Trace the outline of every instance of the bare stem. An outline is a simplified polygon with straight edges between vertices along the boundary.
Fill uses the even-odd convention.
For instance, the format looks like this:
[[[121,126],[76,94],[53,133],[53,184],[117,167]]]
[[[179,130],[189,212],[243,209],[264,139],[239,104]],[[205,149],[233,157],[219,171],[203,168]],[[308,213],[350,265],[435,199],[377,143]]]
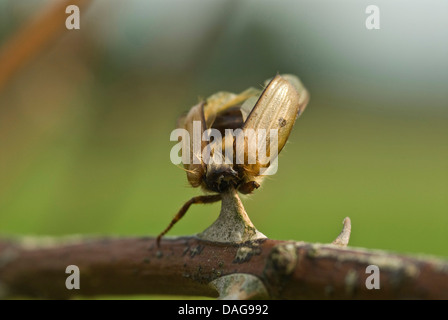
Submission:
[[[3,295],[9,297],[18,295],[45,298],[67,298],[77,295],[85,296],[126,294],[168,294],[218,297],[219,291],[211,283],[224,276],[239,274],[248,274],[260,280],[265,288],[269,297],[280,299],[322,298],[349,299],[448,299],[448,261],[431,258],[417,258],[383,251],[349,248],[340,248],[336,246],[265,239],[249,241],[241,244],[224,244],[199,239],[194,236],[174,239],[164,239],[163,245],[159,250],[155,245],[155,238],[121,238],[79,239],[69,243],[56,239],[41,244],[37,241],[0,241],[0,287]],[[80,268],[81,290],[67,290],[65,286],[66,275],[65,270],[68,265],[76,265]],[[368,276],[365,269],[370,265],[377,265],[381,273],[381,286],[379,290],[367,289],[365,283]],[[220,292],[224,298],[234,291],[229,290]],[[251,293],[263,291],[257,289]]]

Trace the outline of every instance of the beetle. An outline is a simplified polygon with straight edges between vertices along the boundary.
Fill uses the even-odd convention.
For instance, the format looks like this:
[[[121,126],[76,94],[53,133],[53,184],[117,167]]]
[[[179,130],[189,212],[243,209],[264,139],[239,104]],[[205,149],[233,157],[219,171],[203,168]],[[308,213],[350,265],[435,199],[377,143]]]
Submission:
[[[194,152],[194,139],[189,139],[189,149],[184,166],[188,181],[192,187],[200,187],[206,192],[211,192],[215,194],[203,195],[194,197],[185,203],[174,217],[168,226],[156,239],[159,247],[161,238],[183,217],[192,204],[220,202],[222,193],[234,189],[243,194],[249,194],[259,187],[266,173],[262,174],[263,168],[267,170],[283,148],[287,141],[296,120],[305,109],[309,101],[309,93],[298,78],[292,75],[277,75],[273,78],[265,82],[266,86],[262,91],[251,87],[239,94],[235,94],[227,92],[218,92],[207,99],[192,107],[186,115],[179,118],[178,127],[184,129],[189,135],[193,135],[194,123],[199,123],[202,132],[212,129],[222,134],[229,130],[240,130],[243,134],[244,142],[242,146],[236,144],[237,139],[226,137],[222,140],[213,140],[208,146],[204,140],[200,141],[200,156]],[[277,133],[277,150],[267,150],[263,160],[258,151],[256,161],[249,161],[249,155],[248,138],[245,134],[252,131],[273,130]],[[222,153],[216,154],[210,153],[212,158],[218,155],[222,158],[226,156],[226,150],[231,151],[232,158],[230,162],[206,161],[201,157],[205,148],[218,145]],[[238,153],[243,154],[243,161],[235,161]],[[271,146],[270,141],[270,136],[263,136],[267,145]]]

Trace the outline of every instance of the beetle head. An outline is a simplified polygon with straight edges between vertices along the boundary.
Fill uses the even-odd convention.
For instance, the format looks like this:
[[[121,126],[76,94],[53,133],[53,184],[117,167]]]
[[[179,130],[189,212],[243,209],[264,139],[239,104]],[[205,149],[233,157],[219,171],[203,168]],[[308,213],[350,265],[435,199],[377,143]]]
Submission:
[[[204,181],[206,186],[210,191],[219,192],[219,193],[227,191],[230,188],[236,188],[239,182],[238,172],[234,170],[231,165],[225,164],[219,165],[211,165],[207,166],[207,172],[205,176],[205,180]]]

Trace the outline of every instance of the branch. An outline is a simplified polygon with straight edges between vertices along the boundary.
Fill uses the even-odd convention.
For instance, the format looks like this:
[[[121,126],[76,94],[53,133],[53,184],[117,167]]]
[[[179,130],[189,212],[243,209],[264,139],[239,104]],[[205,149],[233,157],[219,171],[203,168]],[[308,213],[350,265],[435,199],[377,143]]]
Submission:
[[[226,299],[448,299],[448,262],[434,258],[418,258],[381,251],[347,247],[351,229],[350,218],[345,218],[343,230],[333,243],[327,245],[268,239],[253,226],[235,190],[222,194],[222,206],[220,215],[214,223],[198,236],[164,239],[158,248],[155,238],[125,238],[75,239],[24,239],[20,241],[0,240],[0,296],[11,297],[19,295],[43,298],[69,298],[75,295],[92,296],[98,295],[165,294],[217,297]],[[64,272],[69,265],[79,266],[81,288],[77,290],[66,290],[65,282],[68,275]],[[365,273],[368,265],[376,265],[380,271],[380,288],[368,290],[365,282],[370,275]]]
[[[62,34],[67,30],[65,26],[65,21],[68,16],[65,12],[66,7],[71,4],[68,0],[52,2],[46,7],[33,19],[20,28],[0,49],[0,91],[2,90],[7,81],[32,59],[37,56],[43,51]],[[91,0],[79,0],[75,3],[78,7],[82,8],[88,5]]]
[[[281,241],[266,239],[250,241],[240,244],[225,244],[210,242],[192,236],[163,240],[160,250],[155,246],[155,238],[125,238],[83,239],[70,243],[59,243],[59,239],[42,244],[29,240],[24,242],[0,241],[0,282],[3,295],[9,297],[17,295],[44,298],[68,298],[74,295],[93,296],[97,295],[162,294],[187,295],[217,297],[218,293],[214,281],[228,275],[249,274],[260,280],[266,289],[269,298],[282,299],[321,299],[325,298],[350,299],[448,299],[448,262],[434,259],[423,259],[393,254],[386,252],[289,241]],[[81,290],[67,290],[65,286],[66,277],[65,270],[68,265],[76,265],[80,268]],[[368,290],[365,285],[367,265],[376,265],[380,268],[381,289]]]

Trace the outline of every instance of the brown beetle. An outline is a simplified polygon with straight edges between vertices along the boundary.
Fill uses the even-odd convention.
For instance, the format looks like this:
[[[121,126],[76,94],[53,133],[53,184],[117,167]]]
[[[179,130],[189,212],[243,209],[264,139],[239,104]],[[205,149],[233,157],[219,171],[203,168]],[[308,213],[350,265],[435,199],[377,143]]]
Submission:
[[[284,146],[291,132],[297,117],[303,112],[309,100],[308,92],[298,78],[292,75],[278,75],[268,82],[264,90],[250,88],[239,94],[224,92],[217,93],[192,108],[187,115],[180,118],[178,122],[178,127],[183,129],[190,137],[194,135],[194,123],[199,124],[201,133],[211,129],[222,134],[226,133],[225,138],[221,140],[212,140],[208,146],[206,141],[196,139],[196,150],[199,146],[199,152],[195,152],[194,139],[184,140],[187,144],[188,154],[183,154],[184,165],[189,183],[194,187],[200,187],[206,192],[214,192],[215,194],[194,197],[184,204],[168,226],[157,238],[158,246],[162,237],[171,229],[174,224],[182,218],[192,204],[203,203],[211,203],[221,200],[221,193],[225,192],[232,188],[244,194],[249,194],[259,187],[262,180],[271,165]],[[264,135],[266,151],[264,155],[256,151],[255,161],[250,161],[249,147],[250,143],[248,137],[252,129],[254,132],[268,130],[277,132],[277,150],[271,153],[270,149],[272,136]],[[238,130],[243,134],[244,144],[237,144],[238,137],[231,137],[226,134],[229,129]],[[209,147],[211,161],[204,161],[203,155],[204,150]],[[212,161],[217,156],[231,161]],[[238,155],[243,155],[238,160]],[[230,158],[226,152],[230,152]]]

